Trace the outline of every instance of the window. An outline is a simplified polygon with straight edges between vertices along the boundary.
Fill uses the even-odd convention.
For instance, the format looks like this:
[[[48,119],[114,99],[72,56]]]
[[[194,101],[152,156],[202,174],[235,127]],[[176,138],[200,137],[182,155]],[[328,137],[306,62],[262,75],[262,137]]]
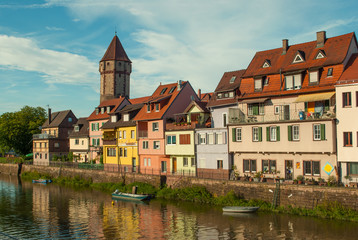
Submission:
[[[144,158],[144,166],[147,166],[147,160],[148,159]]]
[[[223,123],[223,127],[226,127],[227,125],[227,113],[223,113],[222,118]]]
[[[270,126],[272,127],[267,127],[266,130],[267,139],[265,140],[270,141],[280,141],[280,127],[278,126]]]
[[[320,174],[320,162],[318,161],[303,161],[303,167],[304,175],[315,176],[319,176]]]
[[[123,121],[129,121],[129,114],[123,114]]]
[[[280,106],[274,106],[274,114],[276,115],[280,114]]]
[[[101,114],[105,114],[104,113],[105,108],[103,106],[101,109]]]
[[[151,166],[151,158],[148,158],[148,166]]]
[[[82,145],[84,145],[84,140],[82,140]]]
[[[180,144],[190,144],[190,134],[180,134],[179,137]]]
[[[325,124],[314,124],[313,126],[313,130],[314,140],[325,140]]]
[[[143,149],[148,149],[148,141],[143,141]]]
[[[294,74],[296,75],[291,75],[285,76],[285,90],[301,89],[302,81],[302,75],[300,74]]]
[[[54,143],[54,147],[57,148],[59,148],[60,144],[59,146],[59,143]]]
[[[40,155],[40,159],[42,159],[42,153],[40,153],[39,157]]]
[[[79,139],[75,139],[75,145],[79,145]]]
[[[133,130],[131,130],[131,139],[135,139],[135,131]]]
[[[39,146],[41,149],[42,147],[42,143],[40,141]]]
[[[99,113],[99,108],[97,108],[95,110],[97,116]]]
[[[152,125],[152,131],[159,131],[159,123],[157,122],[153,122]]]
[[[75,126],[74,128],[75,132],[79,132],[79,126]]]
[[[204,133],[200,134],[199,135],[199,144],[206,144],[206,134]]]
[[[294,59],[293,63],[299,63],[304,61],[303,57],[298,53]]]
[[[221,99],[223,95],[222,93],[218,93],[217,96],[218,99]]]
[[[214,144],[214,134],[212,133],[208,133],[208,144]]]
[[[331,77],[333,74],[333,68],[329,68],[327,72],[327,77]]]
[[[160,93],[160,95],[164,94],[166,92],[167,88],[165,86],[165,89],[164,87]]]
[[[244,172],[256,172],[256,160],[243,160],[243,166]]]
[[[47,154],[45,154],[44,158],[47,159]]]
[[[252,141],[257,142],[261,142],[262,140],[262,127],[253,127],[252,130]]]
[[[156,103],[155,106],[155,111],[158,112],[159,112],[159,103]]]
[[[263,79],[263,84],[264,86],[268,86],[269,82],[269,80],[270,78],[266,76],[265,76],[261,79]]]
[[[177,86],[173,86],[168,93],[170,94],[173,93],[176,87]]]
[[[236,134],[233,134],[234,139],[236,139],[236,141],[241,142],[242,140],[242,128],[236,128]]]
[[[320,50],[316,56],[315,60],[316,59],[320,59],[325,57],[324,53]]]
[[[191,165],[192,167],[196,165],[196,163],[195,158],[191,158]]]
[[[163,172],[167,172],[167,162],[166,161],[162,161],[161,164],[161,171]]]
[[[342,92],[343,102],[342,100],[343,104],[343,108],[347,107],[351,107],[352,106],[351,101],[351,92],[344,92],[343,94]]]
[[[349,162],[348,164],[347,162],[347,169],[348,167],[347,171],[349,175],[358,175],[358,163]]]
[[[127,158],[127,148],[124,148],[123,154],[125,158],[126,156]]]
[[[344,147],[351,147],[353,146],[352,141],[352,132],[343,132],[343,139]]]
[[[310,84],[314,84],[318,83],[318,78],[319,80],[318,75],[319,72],[318,71],[311,71],[313,72],[309,72],[309,82]]]
[[[126,131],[124,129],[123,134],[123,139],[126,139]]]
[[[257,91],[261,91],[262,89],[262,78],[258,79],[255,79],[254,82],[254,90]]]
[[[107,156],[116,156],[116,148],[107,148]]]
[[[234,92],[229,92],[229,97],[232,98],[234,97]]]
[[[72,118],[70,116],[68,119],[68,122],[72,122]]]
[[[183,159],[183,164],[184,168],[186,166],[188,166],[188,159],[189,158],[185,157]]]
[[[123,155],[123,148],[119,148],[119,156],[122,157]]]
[[[117,132],[119,133],[119,139],[122,139],[122,131]]]
[[[248,115],[264,115],[264,103],[256,103],[254,104],[248,104]]]
[[[149,102],[147,105],[147,113],[150,113],[151,111],[151,107]]]
[[[234,82],[236,78],[236,76],[232,76],[231,80],[230,78],[230,83],[234,83]]]
[[[356,107],[358,107],[358,91],[356,91]]]
[[[291,141],[298,141],[299,139],[299,126],[297,125],[293,125],[295,126],[288,126],[288,140]]]
[[[223,160],[217,160],[217,169],[223,169]]]
[[[176,143],[176,135],[168,135],[167,138],[167,144],[170,145],[175,145]]]
[[[215,143],[218,144],[223,144],[223,133],[216,133],[215,136]]]
[[[276,160],[262,160],[262,172],[267,173],[275,174],[276,172]]]
[[[160,149],[160,142],[158,141],[154,141],[153,144],[153,149]]]
[[[265,60],[264,64],[263,64],[262,68],[267,68],[271,66],[270,61],[269,60]]]

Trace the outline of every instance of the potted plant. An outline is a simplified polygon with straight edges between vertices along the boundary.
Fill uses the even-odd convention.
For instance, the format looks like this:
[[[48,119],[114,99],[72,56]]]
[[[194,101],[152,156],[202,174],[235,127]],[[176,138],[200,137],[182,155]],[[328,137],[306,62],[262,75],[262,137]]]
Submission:
[[[318,178],[318,182],[319,186],[326,186],[327,184],[324,179],[320,178]]]
[[[262,174],[261,171],[259,171],[255,173],[254,176],[254,182],[259,182]]]
[[[302,175],[298,175],[296,179],[297,179],[298,184],[303,184],[304,180],[304,177]]]

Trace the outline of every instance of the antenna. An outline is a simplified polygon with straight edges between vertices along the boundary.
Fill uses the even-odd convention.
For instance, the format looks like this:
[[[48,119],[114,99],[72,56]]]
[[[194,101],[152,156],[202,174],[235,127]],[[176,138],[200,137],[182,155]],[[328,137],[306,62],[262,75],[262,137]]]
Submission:
[[[117,29],[116,31],[117,26],[115,24],[115,35],[117,35]]]

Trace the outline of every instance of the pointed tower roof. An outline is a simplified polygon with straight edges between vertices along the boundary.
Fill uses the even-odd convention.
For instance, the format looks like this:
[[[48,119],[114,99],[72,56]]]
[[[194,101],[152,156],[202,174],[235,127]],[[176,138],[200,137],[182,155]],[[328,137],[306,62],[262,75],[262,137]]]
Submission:
[[[102,61],[113,60],[117,60],[131,62],[126,53],[117,35],[115,35],[112,40],[106,52],[101,60]]]

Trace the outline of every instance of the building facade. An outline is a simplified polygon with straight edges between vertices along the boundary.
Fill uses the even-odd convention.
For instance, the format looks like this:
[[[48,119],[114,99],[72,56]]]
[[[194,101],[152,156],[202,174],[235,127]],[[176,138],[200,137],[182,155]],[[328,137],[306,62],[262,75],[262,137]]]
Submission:
[[[88,122],[86,118],[79,118],[77,122],[74,126],[73,130],[69,135],[70,150],[73,154],[74,159],[72,160],[75,162],[88,162],[89,158],[89,126]]]

